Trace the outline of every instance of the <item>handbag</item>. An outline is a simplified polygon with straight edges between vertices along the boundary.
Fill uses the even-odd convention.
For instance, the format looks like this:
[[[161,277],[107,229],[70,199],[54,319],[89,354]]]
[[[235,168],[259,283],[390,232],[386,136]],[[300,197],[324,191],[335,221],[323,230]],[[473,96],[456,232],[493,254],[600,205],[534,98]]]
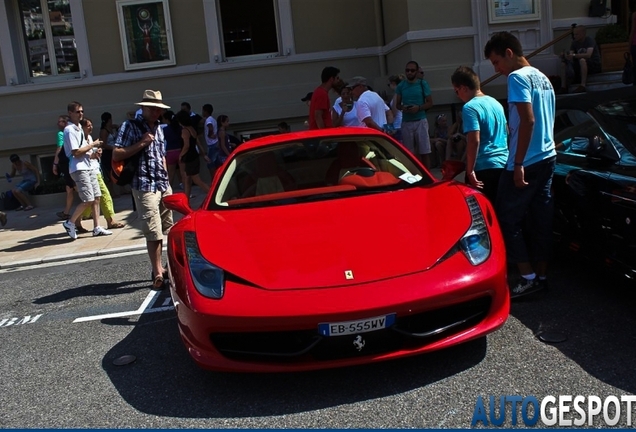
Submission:
[[[626,85],[633,84],[634,76],[634,72],[633,70],[634,66],[629,52],[625,52],[624,55],[625,62],[622,74],[622,82]]]

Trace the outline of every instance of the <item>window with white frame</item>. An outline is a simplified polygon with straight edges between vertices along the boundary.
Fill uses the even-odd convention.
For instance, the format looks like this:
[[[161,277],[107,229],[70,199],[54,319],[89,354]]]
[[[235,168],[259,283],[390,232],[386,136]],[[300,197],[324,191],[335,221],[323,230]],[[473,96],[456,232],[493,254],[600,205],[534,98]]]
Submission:
[[[70,77],[79,76],[79,68],[77,50],[70,4],[70,0],[18,0],[19,25],[22,29],[24,55],[23,59],[25,64],[24,70],[26,77],[20,81],[39,79],[45,77],[65,76]]]
[[[217,0],[219,25],[223,54],[224,58],[229,58],[251,56],[276,55],[280,54],[279,26],[277,12],[277,0]]]

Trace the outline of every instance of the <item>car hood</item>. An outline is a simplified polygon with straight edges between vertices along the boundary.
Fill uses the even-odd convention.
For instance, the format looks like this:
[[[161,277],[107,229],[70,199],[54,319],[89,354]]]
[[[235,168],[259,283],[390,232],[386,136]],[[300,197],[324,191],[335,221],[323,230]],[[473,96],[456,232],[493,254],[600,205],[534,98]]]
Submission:
[[[246,281],[262,288],[276,290],[328,287],[366,283],[426,270],[453,247],[470,226],[471,218],[464,196],[458,188],[450,183],[439,183],[432,186],[346,198],[290,205],[218,211],[198,211],[194,220],[200,251],[209,262]]]

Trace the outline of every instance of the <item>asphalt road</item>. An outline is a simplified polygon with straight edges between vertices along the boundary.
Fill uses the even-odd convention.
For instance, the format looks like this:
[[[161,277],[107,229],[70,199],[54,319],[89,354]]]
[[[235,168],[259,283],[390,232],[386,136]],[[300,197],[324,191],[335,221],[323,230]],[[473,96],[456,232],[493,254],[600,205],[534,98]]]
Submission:
[[[617,396],[636,393],[636,375],[632,364],[636,355],[636,287],[606,277],[603,273],[581,263],[562,260],[552,269],[548,295],[513,304],[511,317],[502,329],[481,340],[432,354],[368,366],[304,373],[263,375],[210,373],[196,367],[182,346],[168,292],[155,295],[148,289],[149,268],[144,255],[76,262],[63,265],[0,273],[0,428],[226,428],[469,428],[478,396],[533,395],[540,400],[547,395]],[[539,332],[558,332],[568,339],[556,345],[543,343],[535,335]],[[125,355],[135,355],[136,362],[117,367],[112,361]],[[509,409],[505,424],[510,425],[511,417]],[[624,412],[619,426],[627,424]]]

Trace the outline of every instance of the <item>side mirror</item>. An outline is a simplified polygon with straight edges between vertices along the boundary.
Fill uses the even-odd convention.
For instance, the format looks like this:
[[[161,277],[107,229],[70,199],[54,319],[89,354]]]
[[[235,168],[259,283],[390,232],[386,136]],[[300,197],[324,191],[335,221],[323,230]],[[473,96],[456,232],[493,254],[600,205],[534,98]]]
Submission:
[[[174,193],[176,194],[169,195],[163,198],[163,202],[165,206],[169,209],[180,213],[184,215],[188,215],[193,212],[192,208],[190,207],[188,197],[183,193]]]

